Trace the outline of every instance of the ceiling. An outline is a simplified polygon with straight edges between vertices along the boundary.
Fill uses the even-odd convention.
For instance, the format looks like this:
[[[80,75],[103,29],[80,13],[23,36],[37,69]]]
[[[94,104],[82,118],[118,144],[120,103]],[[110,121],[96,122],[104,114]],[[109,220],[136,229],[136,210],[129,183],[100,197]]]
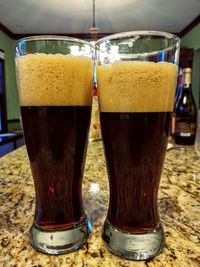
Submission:
[[[179,33],[195,19],[200,13],[200,0],[112,0],[96,0],[96,26],[100,29],[100,33],[110,33],[133,30],[142,30],[146,29],[166,31]],[[13,33],[18,34],[75,34],[79,33],[84,34],[88,34],[89,30],[92,25],[92,10],[93,0],[7,0],[0,0],[0,23]]]

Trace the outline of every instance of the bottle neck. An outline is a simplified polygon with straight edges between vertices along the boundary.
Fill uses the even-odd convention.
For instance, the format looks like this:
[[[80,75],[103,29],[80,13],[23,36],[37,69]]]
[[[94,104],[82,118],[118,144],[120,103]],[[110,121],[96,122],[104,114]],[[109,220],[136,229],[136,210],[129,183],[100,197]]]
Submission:
[[[181,99],[185,96],[190,97],[188,98],[193,98],[192,90],[191,85],[191,84],[188,85],[184,83],[180,91],[179,98],[177,99]]]
[[[191,73],[186,73],[185,76],[184,87],[185,87],[189,88],[191,85]]]
[[[182,87],[180,90],[179,98],[181,98],[185,95],[187,95],[191,97],[193,97],[192,92],[191,77],[191,73],[190,68],[189,71],[187,71],[189,69],[186,69],[186,71],[184,73],[184,79]]]
[[[183,88],[190,88],[191,86],[191,75],[192,73],[190,68],[186,68],[185,70],[184,68],[184,79]]]

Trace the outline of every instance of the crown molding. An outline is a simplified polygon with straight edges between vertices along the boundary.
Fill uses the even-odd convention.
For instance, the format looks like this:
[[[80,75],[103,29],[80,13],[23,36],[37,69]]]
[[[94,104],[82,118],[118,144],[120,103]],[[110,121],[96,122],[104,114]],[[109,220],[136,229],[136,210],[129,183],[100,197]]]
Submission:
[[[7,28],[1,23],[0,24],[0,30],[10,37],[11,38],[17,40],[26,37],[30,36],[45,35],[52,35],[67,36],[76,38],[92,40],[96,40],[100,38],[102,38],[111,34],[115,34],[113,33],[99,33],[95,35],[91,35],[90,33],[78,33],[74,34],[70,33],[48,33],[50,34],[44,33],[39,33],[41,34],[35,33],[22,33],[18,34],[14,33]]]
[[[185,35],[196,26],[200,23],[200,15],[199,15],[187,26],[178,34],[180,36],[178,37],[183,37]]]
[[[9,35],[9,37],[14,39],[14,35],[12,31],[11,31],[1,23],[0,24],[0,30],[6,34],[8,37]]]

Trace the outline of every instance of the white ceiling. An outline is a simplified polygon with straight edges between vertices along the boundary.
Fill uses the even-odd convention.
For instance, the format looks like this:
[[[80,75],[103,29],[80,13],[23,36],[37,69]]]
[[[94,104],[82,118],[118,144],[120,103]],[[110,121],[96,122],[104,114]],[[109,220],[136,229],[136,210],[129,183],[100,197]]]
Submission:
[[[173,32],[180,32],[200,14],[200,0],[112,0],[96,0],[96,25],[102,33],[109,33],[133,30],[142,30],[146,29],[159,30]],[[28,33],[32,34],[51,33],[67,34],[84,33],[89,33],[89,30],[92,25],[92,6],[93,0],[0,0],[0,22],[11,31],[14,33]]]

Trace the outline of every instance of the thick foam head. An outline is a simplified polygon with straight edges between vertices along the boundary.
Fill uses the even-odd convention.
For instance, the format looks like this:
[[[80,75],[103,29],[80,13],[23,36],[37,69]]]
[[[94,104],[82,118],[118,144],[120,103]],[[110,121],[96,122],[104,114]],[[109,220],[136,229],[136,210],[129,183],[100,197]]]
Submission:
[[[103,65],[97,67],[97,72],[98,92],[100,104],[100,110],[103,112],[165,112],[173,110],[173,103],[176,84],[177,66],[174,64],[163,62],[158,63],[143,61],[123,61],[115,63],[111,65]]]
[[[23,56],[16,59],[16,66],[20,100],[21,106],[58,106],[62,105],[73,106],[71,105],[84,106],[91,105],[91,97],[93,73],[93,67],[92,60],[86,57],[67,56],[59,54],[54,55],[52,54],[31,54],[29,55]]]

